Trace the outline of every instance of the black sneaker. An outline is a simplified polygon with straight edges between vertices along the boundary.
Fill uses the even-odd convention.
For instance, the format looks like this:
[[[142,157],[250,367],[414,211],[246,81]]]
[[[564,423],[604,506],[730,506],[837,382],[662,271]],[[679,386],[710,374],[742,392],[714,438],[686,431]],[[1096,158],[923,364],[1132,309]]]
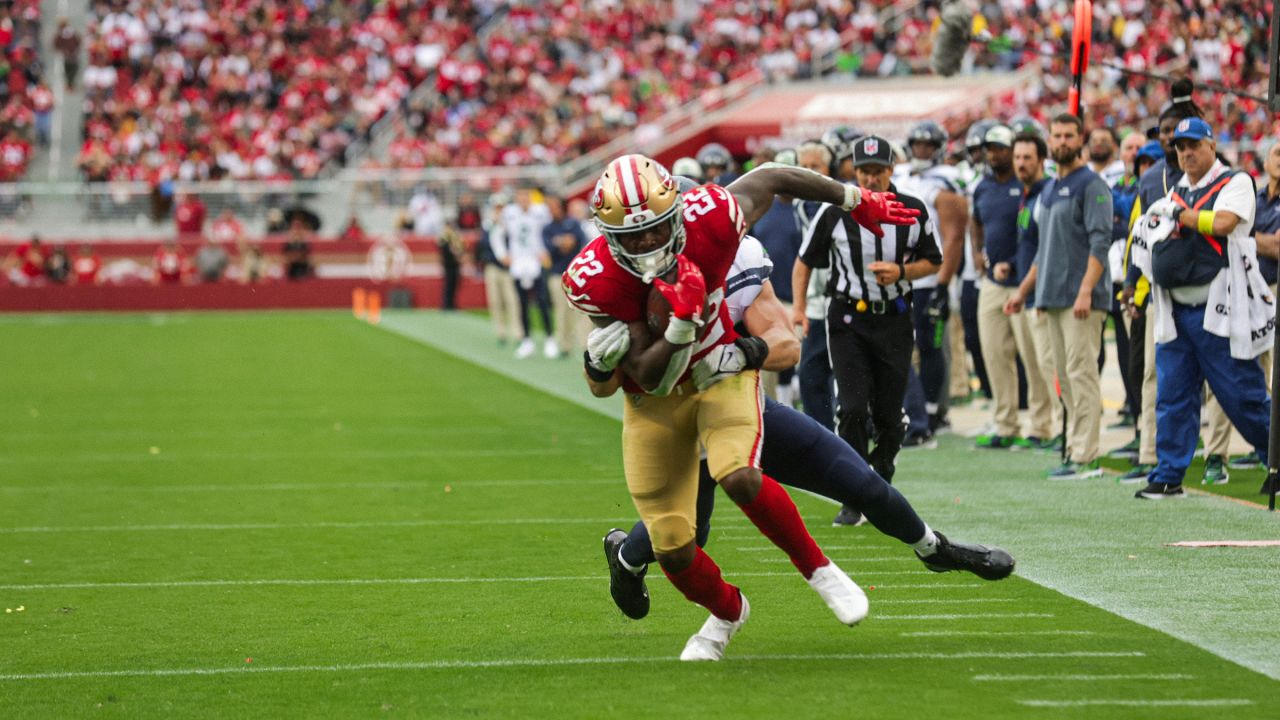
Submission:
[[[1139,457],[1140,440],[1136,437],[1125,445],[1108,452],[1106,457],[1117,459],[1121,459],[1133,461]]]
[[[1260,458],[1255,450],[1245,455],[1232,456],[1228,462],[1229,469],[1250,469],[1259,468],[1262,466]]]
[[[616,528],[609,531],[603,540],[604,550],[610,573],[610,590],[613,600],[617,606],[627,617],[637,620],[644,618],[648,614],[650,607],[650,599],[644,579],[648,566],[639,573],[633,573],[622,565],[619,555],[619,551],[627,537],[627,532]]]
[[[999,580],[1011,575],[1015,565],[1014,559],[1003,549],[973,544],[956,543],[948,540],[943,534],[935,531],[938,542],[935,553],[926,557],[916,554],[929,570],[940,573],[955,570],[966,570],[986,580]]]
[[[1159,500],[1173,498],[1185,498],[1186,496],[1181,484],[1173,485],[1151,482],[1144,488],[1135,494],[1135,498],[1140,499]]]
[[[846,505],[842,505],[841,509],[832,522],[833,527],[852,527],[861,525],[866,523],[866,518],[858,511]]]

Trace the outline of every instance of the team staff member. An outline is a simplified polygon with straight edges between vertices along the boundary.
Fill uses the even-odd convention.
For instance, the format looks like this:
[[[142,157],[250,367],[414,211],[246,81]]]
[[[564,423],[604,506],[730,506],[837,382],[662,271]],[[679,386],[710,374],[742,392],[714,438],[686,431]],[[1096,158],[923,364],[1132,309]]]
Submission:
[[[1038,381],[1040,374],[1029,321],[1025,314],[1004,315],[1005,303],[1017,292],[1019,279],[1014,269],[1018,247],[1018,219],[1026,186],[1014,167],[1014,134],[1008,126],[996,125],[985,134],[986,157],[991,170],[974,189],[971,229],[975,255],[984,257],[987,270],[978,298],[978,325],[981,338],[981,349],[993,393],[995,409],[995,433],[976,442],[979,447],[990,449],[1012,448],[1020,438],[1017,360],[1020,355],[1028,377],[1027,392],[1032,424],[1030,439],[1040,441],[1051,436],[1051,411],[1048,385]],[[1039,169],[1036,145],[1025,141],[1022,150],[1023,166],[1029,169]]]
[[[1172,301],[1172,319],[1177,337],[1156,346],[1157,393],[1156,397],[1157,463],[1146,487],[1134,495],[1141,500],[1183,496],[1182,480],[1195,452],[1200,423],[1201,386],[1207,381],[1229,419],[1265,460],[1269,431],[1270,405],[1263,372],[1256,361],[1232,356],[1230,339],[1207,332],[1204,325],[1211,284],[1228,265],[1233,248],[1250,236],[1257,206],[1252,180],[1243,171],[1233,171],[1216,158],[1216,143],[1210,125],[1197,117],[1179,121],[1173,138],[1178,160],[1184,174],[1167,197],[1150,206],[1148,214],[1173,219],[1178,224],[1170,238],[1151,247],[1153,285],[1168,291]],[[1246,321],[1243,332],[1251,331]]]
[[[1047,317],[1048,333],[1054,356],[1054,368],[1059,378],[1065,378],[1062,391],[1068,404],[1067,431],[1068,460],[1046,474],[1052,479],[1074,479],[1100,476],[1103,472],[1097,462],[1102,409],[1099,370],[1096,362],[1100,349],[1102,325],[1111,303],[1108,261],[1112,223],[1112,195],[1106,183],[1085,165],[1082,156],[1084,132],[1083,122],[1077,117],[1066,113],[1056,116],[1050,124],[1050,148],[1058,168],[1058,178],[1042,192],[1033,211],[1039,228],[1039,246],[1034,265],[1006,309],[1018,312],[1034,288],[1038,312]]]
[[[873,230],[858,225],[835,205],[824,205],[806,232],[794,272],[793,286],[805,286],[812,268],[831,267],[827,328],[830,355],[839,399],[838,432],[887,481],[892,481],[896,458],[904,436],[902,407],[914,341],[911,313],[911,281],[937,272],[942,260],[924,202],[910,195],[897,195],[903,206],[920,211],[916,223],[905,226],[883,225]],[[892,183],[893,157],[889,141],[874,135],[859,139],[854,146],[855,173],[859,186],[869,191],[897,193]],[[806,310],[798,302],[793,311],[793,322],[807,330]],[[868,436],[868,421],[874,422],[874,438]],[[872,439],[876,449],[868,451]]]

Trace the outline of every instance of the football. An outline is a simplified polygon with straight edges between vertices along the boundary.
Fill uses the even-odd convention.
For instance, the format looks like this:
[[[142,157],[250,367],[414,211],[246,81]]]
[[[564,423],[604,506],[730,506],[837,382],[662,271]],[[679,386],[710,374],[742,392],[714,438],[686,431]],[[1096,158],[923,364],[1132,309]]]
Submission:
[[[664,334],[670,319],[671,306],[656,286],[651,285],[647,303],[647,324],[650,332],[655,338]],[[704,301],[703,315],[704,325],[699,329],[698,338],[702,337],[711,320],[712,308]],[[674,271],[669,277],[674,278]]]

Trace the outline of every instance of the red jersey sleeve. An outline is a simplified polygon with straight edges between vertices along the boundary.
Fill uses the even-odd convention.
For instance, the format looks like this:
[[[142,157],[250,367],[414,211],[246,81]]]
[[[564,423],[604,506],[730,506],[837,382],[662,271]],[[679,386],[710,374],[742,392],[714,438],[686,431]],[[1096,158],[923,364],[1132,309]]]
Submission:
[[[571,305],[580,311],[594,317],[608,317],[626,322],[633,322],[643,319],[648,286],[616,263],[603,237],[598,237],[579,252],[562,275],[562,289]]]

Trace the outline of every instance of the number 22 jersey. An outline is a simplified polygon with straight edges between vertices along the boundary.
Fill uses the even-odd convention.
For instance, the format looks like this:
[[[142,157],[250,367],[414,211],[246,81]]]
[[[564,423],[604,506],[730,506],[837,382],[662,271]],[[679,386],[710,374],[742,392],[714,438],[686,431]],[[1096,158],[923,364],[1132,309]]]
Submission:
[[[744,213],[730,192],[718,185],[707,184],[686,192],[682,197],[686,243],[682,254],[701,270],[707,286],[706,304],[712,309],[714,318],[695,345],[689,368],[718,345],[731,343],[738,338],[725,303],[725,278],[735,259],[739,244],[746,230]],[[599,236],[579,252],[562,276],[562,288],[571,304],[579,310],[593,317],[606,317],[629,323],[645,321],[650,286],[616,262],[605,238]],[[624,374],[624,390],[631,393],[644,392],[637,384]],[[680,383],[690,378],[687,370]]]

